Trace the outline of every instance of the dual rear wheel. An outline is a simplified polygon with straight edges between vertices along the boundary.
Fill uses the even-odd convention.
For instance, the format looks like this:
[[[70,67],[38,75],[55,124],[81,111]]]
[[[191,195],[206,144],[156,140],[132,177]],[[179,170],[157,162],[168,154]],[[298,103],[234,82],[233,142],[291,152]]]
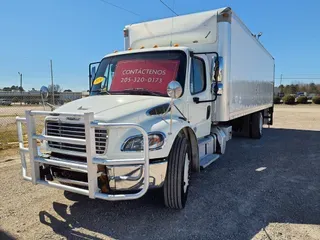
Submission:
[[[251,113],[250,122],[250,130],[249,128],[250,133],[250,137],[255,139],[259,139],[261,138],[263,133],[262,134],[263,128],[263,117],[262,112],[257,112],[252,114]]]

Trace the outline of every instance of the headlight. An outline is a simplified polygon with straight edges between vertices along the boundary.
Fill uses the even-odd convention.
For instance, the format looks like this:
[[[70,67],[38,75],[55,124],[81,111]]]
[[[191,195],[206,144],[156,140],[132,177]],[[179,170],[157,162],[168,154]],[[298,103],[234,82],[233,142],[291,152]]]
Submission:
[[[143,149],[144,144],[143,141],[143,136],[141,135],[135,135],[137,136],[133,136],[127,139],[122,146],[121,151],[142,151]],[[160,148],[164,145],[165,135],[162,133],[150,133],[149,135],[148,133],[149,146],[149,150],[156,150]]]

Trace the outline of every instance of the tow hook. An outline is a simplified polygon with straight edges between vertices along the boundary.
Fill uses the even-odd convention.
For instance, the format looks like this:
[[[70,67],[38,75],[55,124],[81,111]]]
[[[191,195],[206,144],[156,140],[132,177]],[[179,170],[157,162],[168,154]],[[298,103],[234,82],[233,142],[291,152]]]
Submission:
[[[98,182],[99,188],[100,188],[102,193],[108,193],[110,191],[109,180],[106,171],[106,167],[103,165],[98,165]]]
[[[50,169],[50,168],[42,166],[40,166],[40,177],[41,179],[45,179],[47,181],[53,181],[53,177],[51,172]]]

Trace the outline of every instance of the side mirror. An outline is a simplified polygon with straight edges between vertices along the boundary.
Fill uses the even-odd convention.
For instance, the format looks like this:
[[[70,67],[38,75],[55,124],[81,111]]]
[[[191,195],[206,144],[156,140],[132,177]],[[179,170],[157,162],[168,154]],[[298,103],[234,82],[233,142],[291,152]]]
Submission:
[[[91,90],[93,80],[95,79],[96,72],[97,68],[100,63],[101,62],[92,62],[94,63],[90,63],[89,66],[89,90]]]
[[[179,98],[182,94],[182,88],[181,84],[177,81],[174,80],[170,82],[167,87],[167,92],[168,96],[174,99]]]
[[[217,58],[217,56],[213,56],[211,62],[211,81],[213,82],[217,80],[217,81],[221,81],[222,80],[223,62],[223,58],[221,57]]]
[[[46,86],[42,86],[40,89],[40,93],[43,106],[43,107],[45,111],[45,105],[46,105],[45,101],[48,97],[49,91],[47,87]],[[52,111],[52,108],[51,109]]]
[[[42,86],[40,90],[40,94],[43,100],[47,99],[48,97],[49,91],[47,87],[46,86]]]
[[[96,66],[92,66],[90,73],[91,73],[91,80],[95,80],[94,79],[96,72]]]

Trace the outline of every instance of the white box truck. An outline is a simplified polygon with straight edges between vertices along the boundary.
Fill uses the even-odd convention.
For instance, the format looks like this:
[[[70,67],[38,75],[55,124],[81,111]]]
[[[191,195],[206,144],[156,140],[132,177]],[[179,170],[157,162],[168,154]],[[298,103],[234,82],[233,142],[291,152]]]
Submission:
[[[274,59],[229,7],[220,9],[129,25],[124,28],[125,50],[108,54],[100,62],[89,65],[89,78],[90,96],[66,104],[51,111],[26,111],[26,118],[17,117],[23,178],[35,184],[40,184],[105,200],[127,200],[141,198],[150,188],[163,188],[164,205],[171,208],[180,209],[185,207],[192,172],[198,172],[216,160],[226,151],[227,141],[231,139],[233,132],[242,132],[253,139],[262,137],[263,124],[272,124],[273,110]],[[42,134],[37,134],[35,119],[37,115],[45,115],[45,127]],[[28,148],[23,144],[22,127],[23,122],[27,124]],[[31,169],[31,176],[27,175],[25,153],[30,155]],[[43,98],[47,97],[48,90],[44,87],[41,91]],[[95,71],[95,64],[99,65]],[[39,147],[37,141],[42,142]]]

